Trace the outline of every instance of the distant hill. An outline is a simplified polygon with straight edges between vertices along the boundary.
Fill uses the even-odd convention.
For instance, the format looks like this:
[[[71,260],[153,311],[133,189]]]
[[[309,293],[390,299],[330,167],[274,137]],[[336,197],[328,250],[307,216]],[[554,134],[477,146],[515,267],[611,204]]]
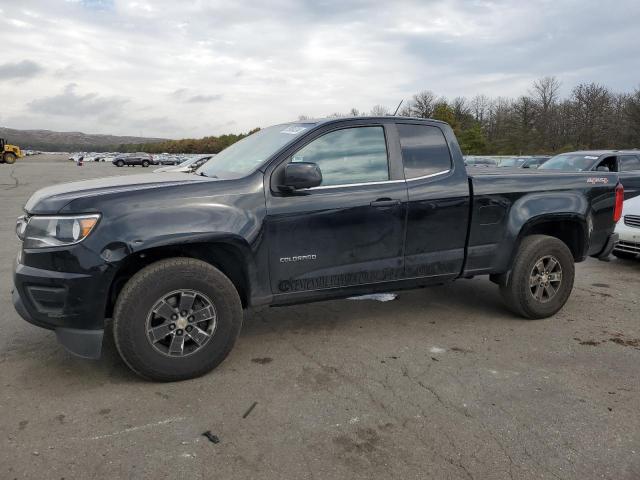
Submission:
[[[127,136],[122,136],[95,134],[87,134],[80,132],[59,132],[47,130],[20,130],[0,127],[0,138],[5,138],[8,143],[14,144],[24,149],[47,151],[112,151],[124,150],[120,146],[135,144],[150,144],[167,141],[168,139]]]

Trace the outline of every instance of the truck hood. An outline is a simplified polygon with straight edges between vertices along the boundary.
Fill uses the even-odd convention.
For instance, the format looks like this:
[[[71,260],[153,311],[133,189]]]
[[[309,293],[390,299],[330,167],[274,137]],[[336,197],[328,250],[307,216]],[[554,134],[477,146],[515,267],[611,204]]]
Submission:
[[[155,189],[200,182],[214,181],[213,179],[193,174],[167,172],[161,175],[151,173],[126,176],[115,176],[75,182],[64,183],[44,188],[35,192],[27,202],[25,206],[26,212],[30,214],[55,214],[71,201],[80,198],[95,197],[130,191],[137,191],[145,189]]]

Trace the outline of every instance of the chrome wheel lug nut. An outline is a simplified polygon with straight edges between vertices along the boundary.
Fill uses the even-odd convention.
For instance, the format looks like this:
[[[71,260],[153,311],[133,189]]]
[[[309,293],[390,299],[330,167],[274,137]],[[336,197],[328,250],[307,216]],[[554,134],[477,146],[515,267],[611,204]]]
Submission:
[[[182,335],[183,331],[180,329],[179,328],[176,332],[177,335]]]
[[[189,316],[188,319],[189,322],[193,322],[194,320],[194,316]]]
[[[172,320],[177,320],[178,316],[177,314],[172,314],[171,317]]]
[[[174,330],[176,328],[175,325],[176,324],[170,324],[169,327],[170,330]]]
[[[193,327],[191,326],[187,326],[186,329],[187,332],[191,332]]]
[[[186,317],[188,312],[185,310],[184,309],[181,313],[181,314],[184,318],[185,315]]]

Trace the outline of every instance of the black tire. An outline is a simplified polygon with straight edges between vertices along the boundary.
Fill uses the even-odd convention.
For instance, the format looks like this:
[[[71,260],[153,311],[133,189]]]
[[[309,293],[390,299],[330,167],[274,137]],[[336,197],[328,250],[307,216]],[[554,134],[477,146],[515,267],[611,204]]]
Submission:
[[[123,160],[120,160],[116,161],[115,165],[118,167],[122,167],[126,164],[125,163]]]
[[[16,155],[10,152],[7,152],[6,154],[5,152],[3,158],[5,163],[10,164],[14,164],[16,160]]]
[[[145,168],[149,166],[149,164],[150,164],[148,160],[143,160],[141,165],[143,166],[141,167],[145,167]]]
[[[630,252],[627,252],[615,250],[611,252],[614,256],[620,259],[630,260],[634,260],[637,256],[638,255]]]
[[[527,319],[537,319],[546,318],[555,314],[563,307],[570,295],[573,287],[575,272],[574,258],[566,244],[557,238],[543,235],[532,235],[523,239],[513,262],[511,272],[505,277],[506,281],[500,285],[501,293],[506,304],[513,312]],[[537,270],[540,260],[549,262],[553,260],[559,262],[560,282],[554,284],[550,289],[548,285],[551,277],[546,274],[542,276],[533,275]],[[535,298],[539,291],[538,279],[541,283],[543,294],[541,299]],[[548,290],[555,290],[555,294],[544,297]],[[537,283],[530,284],[534,278]]]
[[[243,312],[240,297],[232,282],[221,272],[209,264],[199,260],[187,258],[173,258],[156,262],[137,272],[126,284],[118,297],[114,311],[113,331],[116,346],[125,363],[135,372],[145,378],[158,381],[178,381],[198,377],[212,370],[224,360],[231,350],[240,332],[243,318]],[[193,353],[186,356],[170,356],[157,350],[147,336],[147,320],[152,310],[164,296],[180,289],[187,289],[200,293],[210,299],[215,309],[216,325],[211,338]]]

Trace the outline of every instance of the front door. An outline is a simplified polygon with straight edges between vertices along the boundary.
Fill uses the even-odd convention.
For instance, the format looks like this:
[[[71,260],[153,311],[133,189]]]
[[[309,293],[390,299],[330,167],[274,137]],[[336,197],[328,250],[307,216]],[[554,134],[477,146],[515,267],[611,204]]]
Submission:
[[[364,124],[360,126],[344,128],[333,127],[297,150],[274,171],[273,176],[288,162],[314,162],[320,167],[324,179],[320,186],[291,193],[279,193],[271,188],[267,190],[267,209],[266,232],[268,237],[271,284],[272,292],[277,295],[332,289],[342,289],[357,285],[377,283],[401,278],[403,274],[403,244],[407,195],[406,184],[402,178],[394,178],[389,162],[399,162],[397,149],[391,149],[396,155],[390,155],[384,124]]]

